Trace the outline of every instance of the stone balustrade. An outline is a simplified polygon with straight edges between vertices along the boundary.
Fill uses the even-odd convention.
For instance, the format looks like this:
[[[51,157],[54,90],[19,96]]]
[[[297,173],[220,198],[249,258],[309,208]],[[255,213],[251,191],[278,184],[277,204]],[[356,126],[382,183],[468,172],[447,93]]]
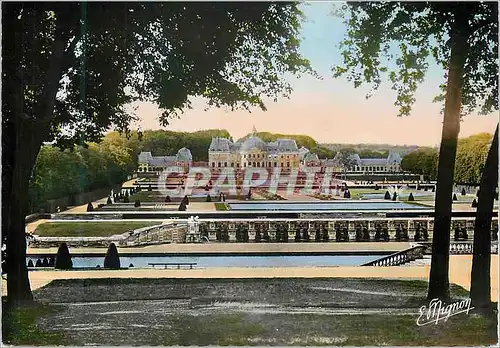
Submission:
[[[424,217],[420,218],[379,218],[326,219],[285,219],[269,218],[247,219],[200,219],[200,233],[211,241],[240,242],[303,242],[307,241],[326,242],[341,242],[398,241],[423,242],[432,240],[433,226],[433,218]],[[453,218],[450,230],[450,240],[455,241],[469,241],[473,240],[474,218],[466,217],[462,218]],[[494,218],[491,229],[493,242],[498,239],[498,218]]]
[[[183,224],[162,224],[137,230],[130,234],[129,237],[121,241],[119,246],[134,246],[158,244],[171,243],[182,243],[186,240],[187,225]]]
[[[418,245],[402,251],[389,255],[362,265],[363,266],[380,266],[384,267],[389,266],[398,266],[419,259],[423,258],[423,255],[426,248],[425,246]]]
[[[29,247],[38,248],[42,248],[59,247],[61,243],[65,243],[70,247],[108,247],[110,243],[114,243],[118,246],[135,246],[156,244],[169,243],[183,243],[186,238],[187,224],[165,224],[141,228],[123,234],[106,237],[42,237],[34,235],[28,238]]]

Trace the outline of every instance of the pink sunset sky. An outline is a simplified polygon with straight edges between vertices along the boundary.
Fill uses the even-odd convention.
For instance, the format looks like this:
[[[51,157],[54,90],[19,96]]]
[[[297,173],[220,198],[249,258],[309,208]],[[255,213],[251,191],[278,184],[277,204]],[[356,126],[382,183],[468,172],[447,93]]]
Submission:
[[[320,80],[307,76],[291,80],[294,90],[289,99],[280,99],[277,103],[265,102],[268,109],[265,113],[256,107],[251,113],[214,108],[204,111],[205,102],[201,99],[193,99],[193,109],[187,111],[178,119],[171,120],[169,127],[161,127],[158,121],[160,112],[154,104],[142,103],[138,105],[137,114],[141,120],[138,125],[143,129],[166,129],[176,131],[192,131],[217,128],[228,130],[235,139],[239,138],[252,131],[253,126],[259,131],[290,134],[303,134],[311,136],[320,143],[381,143],[436,146],[440,142],[442,126],[441,104],[433,103],[433,97],[437,95],[439,84],[444,82],[443,71],[435,65],[430,67],[425,82],[419,86],[411,116],[407,117],[397,117],[397,108],[393,105],[396,98],[388,83],[382,85],[372,98],[365,99],[368,88],[355,88],[343,78],[334,79],[330,71],[333,66],[342,63],[337,45],[343,37],[346,29],[341,19],[331,16],[332,3],[319,2],[302,5],[307,19],[302,28],[301,53],[310,60],[312,66],[324,79]],[[460,138],[481,132],[493,133],[500,117],[497,112],[486,116],[474,114],[466,116],[461,125]]]

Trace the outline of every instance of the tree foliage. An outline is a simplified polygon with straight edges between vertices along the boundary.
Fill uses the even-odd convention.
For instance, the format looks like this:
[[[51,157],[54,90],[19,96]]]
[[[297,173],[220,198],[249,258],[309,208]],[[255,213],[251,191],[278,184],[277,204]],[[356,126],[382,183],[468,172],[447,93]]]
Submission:
[[[367,158],[380,159],[384,159],[388,157],[389,153],[389,151],[377,151],[366,149],[358,152],[360,158]]]
[[[32,299],[25,263],[24,219],[28,209],[28,186],[39,150],[44,142],[55,141],[60,148],[72,148],[74,144],[84,145],[86,141],[99,141],[104,133],[111,128],[128,131],[130,123],[136,118],[131,103],[138,101],[151,101],[162,110],[161,123],[167,125],[170,117],[175,117],[191,106],[191,97],[202,97],[212,106],[249,109],[252,105],[265,109],[264,98],[273,100],[291,94],[291,85],[286,76],[312,72],[307,61],[300,55],[298,32],[303,18],[297,3],[243,2],[182,3],[178,2],[135,3],[67,2],[10,2],[2,4],[2,27],[7,28],[2,35],[2,199],[11,203],[8,209],[2,209],[2,236],[7,245],[9,301],[16,303]]]
[[[341,44],[343,64],[334,68],[334,77],[345,75],[357,87],[367,82],[371,87],[368,97],[381,85],[383,75],[387,75],[397,96],[395,103],[399,110],[399,116],[410,115],[417,88],[424,78],[432,58],[447,71],[446,83],[441,85],[441,94],[434,100],[444,101],[442,138],[439,153],[431,267],[429,281],[428,300],[438,298],[445,302],[450,302],[449,279],[449,254],[452,207],[451,197],[453,184],[456,153],[461,117],[476,110],[486,114],[498,109],[498,3],[492,2],[364,2],[348,4],[342,7],[348,28],[347,37]]]
[[[344,18],[348,28],[347,36],[340,44],[344,64],[333,67],[334,77],[345,76],[358,88],[365,83],[371,87],[367,99],[378,89],[384,79],[389,79],[392,88],[397,94],[395,104],[399,110],[399,116],[410,115],[418,85],[422,83],[428,70],[431,59],[444,69],[448,69],[451,43],[449,34],[453,23],[453,14],[457,5],[441,2],[350,2],[339,9],[338,14]],[[486,114],[498,109],[498,5],[492,2],[468,2],[468,11],[474,13],[469,22],[472,35],[464,72],[464,84],[462,88],[462,116],[479,108],[481,113]],[[441,87],[442,93],[434,101],[444,101],[446,85],[443,80]]]
[[[128,174],[132,173],[136,167],[129,153],[120,158],[120,154],[125,154],[124,148],[118,146],[111,148],[106,146],[106,136],[104,141],[99,144],[90,143],[87,148],[76,146],[71,149],[62,150],[56,146],[48,145],[43,146],[38,156],[33,176],[30,181],[29,199],[31,212],[37,211],[47,200],[59,198],[103,188],[110,188],[126,180]]]
[[[401,170],[415,174],[429,176],[430,180],[435,180],[437,174],[437,170],[438,152],[436,148],[422,148],[415,151],[409,153],[404,156],[401,161]]]
[[[354,148],[350,148],[344,147],[346,148],[343,148],[339,151],[340,155],[340,162],[343,168],[347,169],[348,168],[352,168],[355,164],[356,166],[356,162],[352,156],[356,154],[356,150]]]
[[[456,183],[464,183],[468,184],[479,185],[485,162],[492,139],[492,135],[487,133],[481,133],[465,138],[459,139],[457,150],[457,154],[454,178]]]
[[[458,140],[456,160],[454,174],[454,183],[477,185],[479,184],[485,161],[492,138],[492,135],[488,133],[480,133],[464,138]],[[401,167],[403,170],[411,173],[429,176],[431,180],[435,179],[437,174],[438,154],[437,149],[433,148],[421,148],[407,154],[402,158]]]

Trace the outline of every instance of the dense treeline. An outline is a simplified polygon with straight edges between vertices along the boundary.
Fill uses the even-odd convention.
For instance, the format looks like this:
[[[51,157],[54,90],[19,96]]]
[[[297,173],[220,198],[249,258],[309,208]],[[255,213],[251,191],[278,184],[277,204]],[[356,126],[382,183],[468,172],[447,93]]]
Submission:
[[[465,138],[459,139],[458,143],[456,161],[454,179],[456,183],[467,183],[479,185],[481,176],[490,145],[492,141],[492,135],[487,133],[481,133]]]
[[[383,154],[387,154],[391,151],[396,152],[401,154],[405,154],[415,150],[420,147],[413,145],[401,145],[379,144],[369,144],[365,143],[361,144],[340,144],[332,143],[330,144],[320,144],[320,146],[327,148],[333,151],[340,151],[344,149],[354,149],[356,153],[360,154],[360,158],[362,153],[366,154],[364,158],[384,158]],[[379,157],[369,157],[371,156],[381,156]]]
[[[232,138],[227,130],[215,129],[192,132],[181,132],[157,130],[155,131],[145,131],[142,135],[142,140],[139,145],[134,142],[133,149],[137,154],[141,151],[151,151],[154,156],[175,155],[180,148],[185,147],[190,149],[193,157],[193,161],[208,161],[208,149],[211,143],[212,137],[219,137]],[[132,138],[136,137],[136,132],[133,131]]]
[[[437,167],[438,153],[436,148],[421,148],[417,150],[407,154],[402,158],[401,165],[401,169],[405,171],[409,172],[413,174],[418,174],[422,175],[427,176],[432,180],[436,180],[437,171]]]
[[[487,133],[481,133],[466,138],[462,138],[458,140],[454,177],[454,181],[458,183],[478,185],[480,181],[481,174],[483,169],[488,150],[492,140],[492,135]],[[416,174],[427,175],[432,179],[436,179],[438,158],[438,152],[436,148],[422,148],[407,154],[403,157],[401,165],[403,170]]]
[[[98,144],[90,143],[85,146],[76,146],[72,149],[61,151],[58,147],[49,145],[43,146],[37,158],[37,162],[30,181],[29,195],[30,211],[35,213],[47,200],[54,199],[108,187],[112,187],[126,180],[128,175],[135,169],[132,153],[121,138],[106,137]]]

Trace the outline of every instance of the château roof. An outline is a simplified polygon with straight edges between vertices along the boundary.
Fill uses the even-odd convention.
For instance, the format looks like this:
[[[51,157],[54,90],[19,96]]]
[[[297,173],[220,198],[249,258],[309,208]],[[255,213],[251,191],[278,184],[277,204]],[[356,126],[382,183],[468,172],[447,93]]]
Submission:
[[[190,150],[185,147],[184,147],[180,149],[179,150],[176,156],[178,162],[183,162],[181,161],[188,162],[192,161],[192,155]]]
[[[317,154],[313,153],[307,153],[305,156],[304,161],[307,162],[319,162],[319,158]]]
[[[227,138],[213,137],[209,149],[209,151],[216,151],[229,152],[230,150],[230,143],[233,143],[228,139]]]
[[[263,150],[266,148],[266,144],[258,137],[253,135],[249,137],[247,137],[249,138],[242,143],[240,150],[243,151],[247,151],[252,149],[255,148]]]
[[[138,156],[138,162],[141,163],[148,163],[151,158],[153,157],[151,153],[152,152],[146,152],[142,151]]]

